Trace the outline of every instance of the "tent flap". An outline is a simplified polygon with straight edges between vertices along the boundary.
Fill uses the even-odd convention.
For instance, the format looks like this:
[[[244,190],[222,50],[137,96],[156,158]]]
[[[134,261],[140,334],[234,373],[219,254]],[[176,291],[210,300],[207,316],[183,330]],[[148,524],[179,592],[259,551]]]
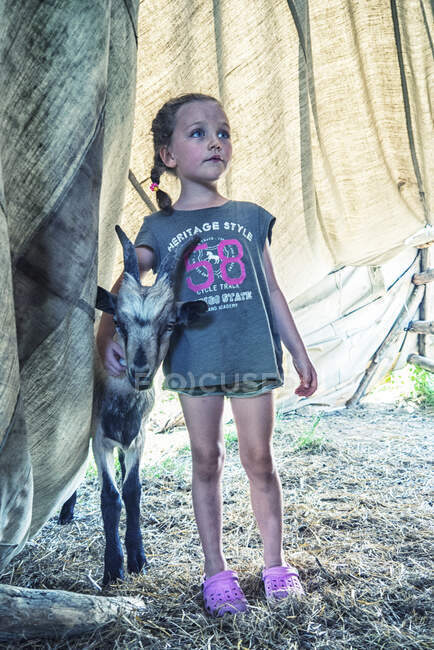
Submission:
[[[137,40],[138,1],[95,2],[86,0],[77,12],[73,5],[40,3],[29,13],[27,4],[16,3],[0,10],[1,38],[0,158],[3,172],[0,235],[2,242],[1,266],[5,280],[0,314],[5,335],[0,346],[0,358],[6,371],[1,382],[3,445],[0,450],[0,570],[19,549],[29,534],[34,534],[79,484],[85,469],[89,444],[93,380],[93,307],[96,295],[100,214],[104,224],[119,222],[128,169],[133,118]]]

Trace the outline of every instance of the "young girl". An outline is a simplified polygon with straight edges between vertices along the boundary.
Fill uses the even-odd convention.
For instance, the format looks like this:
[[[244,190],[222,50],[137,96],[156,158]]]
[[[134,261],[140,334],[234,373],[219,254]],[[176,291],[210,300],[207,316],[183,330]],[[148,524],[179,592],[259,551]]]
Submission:
[[[295,391],[299,396],[310,396],[317,388],[316,374],[275,277],[268,247],[275,218],[254,203],[230,201],[218,192],[217,183],[227,170],[233,156],[229,122],[220,103],[207,95],[189,94],[170,100],[159,111],[152,124],[155,157],[151,178],[160,211],[146,217],[135,243],[141,273],[156,271],[163,257],[181,242],[198,233],[202,239],[185,261],[185,273],[179,287],[180,300],[205,299],[209,308],[199,324],[174,334],[164,365],[165,387],[178,392],[190,438],[193,465],[192,482],[193,507],[204,554],[203,598],[207,611],[215,616],[246,611],[247,602],[234,571],[228,570],[222,547],[222,508],[221,477],[225,456],[222,423],[224,396],[229,396],[238,434],[241,461],[249,480],[252,505],[264,545],[264,568],[262,575],[267,599],[277,599],[304,594],[296,569],[285,563],[282,545],[282,490],[272,453],[273,409],[273,389],[283,384],[281,340],[291,354],[301,383]],[[121,364],[122,350],[113,339],[114,329],[111,316],[104,314],[97,337],[98,348],[109,372],[117,376],[125,370]],[[180,196],[173,206],[170,197],[158,186],[163,172],[175,174],[180,183]],[[116,293],[121,283],[120,277],[112,289]]]

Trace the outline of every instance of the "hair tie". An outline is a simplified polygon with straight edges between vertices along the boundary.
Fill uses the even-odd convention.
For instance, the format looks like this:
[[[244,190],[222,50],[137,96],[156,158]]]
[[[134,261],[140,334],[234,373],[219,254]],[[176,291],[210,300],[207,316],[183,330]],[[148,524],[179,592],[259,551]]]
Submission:
[[[159,184],[155,182],[152,182],[150,186],[149,186],[151,191],[154,192],[155,192],[160,189],[159,186]]]

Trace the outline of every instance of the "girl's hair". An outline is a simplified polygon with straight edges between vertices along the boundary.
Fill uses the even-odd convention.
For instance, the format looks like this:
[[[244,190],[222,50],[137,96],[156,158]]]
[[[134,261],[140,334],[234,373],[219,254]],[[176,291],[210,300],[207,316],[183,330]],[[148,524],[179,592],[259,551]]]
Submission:
[[[161,175],[165,172],[176,174],[175,170],[166,166],[162,160],[159,152],[162,146],[169,146],[176,122],[176,115],[180,107],[188,103],[195,101],[213,101],[221,105],[219,101],[213,97],[204,94],[196,93],[190,93],[169,100],[161,107],[152,123],[152,129],[154,149],[154,161],[150,176],[153,183],[159,184]],[[160,189],[156,190],[156,197],[159,208],[169,216],[173,211],[171,198],[167,193]]]

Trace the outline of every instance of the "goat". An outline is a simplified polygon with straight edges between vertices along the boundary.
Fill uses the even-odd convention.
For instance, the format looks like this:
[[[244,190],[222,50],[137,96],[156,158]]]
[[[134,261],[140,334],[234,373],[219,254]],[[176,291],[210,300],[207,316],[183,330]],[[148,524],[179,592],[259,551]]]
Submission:
[[[116,296],[98,286],[96,308],[113,315],[119,342],[124,350],[125,374],[118,377],[108,375],[97,353],[96,359],[92,423],[92,446],[101,485],[101,508],[105,534],[104,585],[124,577],[123,556],[118,530],[121,510],[121,497],[116,484],[113,451],[118,447],[122,478],[122,496],[126,510],[126,531],[125,540],[128,572],[139,573],[146,564],[139,522],[141,489],[140,470],[147,418],[154,404],[153,378],[167,351],[172,333],[178,325],[190,325],[199,319],[201,314],[207,310],[207,304],[203,300],[176,302],[176,280],[181,262],[201,238],[195,237],[185,242],[162,260],[154,285],[147,287],[141,285],[135,248],[120,227],[115,227],[123,248],[124,262],[123,282]],[[63,506],[59,519],[61,524],[72,520],[76,496],[75,492]]]

